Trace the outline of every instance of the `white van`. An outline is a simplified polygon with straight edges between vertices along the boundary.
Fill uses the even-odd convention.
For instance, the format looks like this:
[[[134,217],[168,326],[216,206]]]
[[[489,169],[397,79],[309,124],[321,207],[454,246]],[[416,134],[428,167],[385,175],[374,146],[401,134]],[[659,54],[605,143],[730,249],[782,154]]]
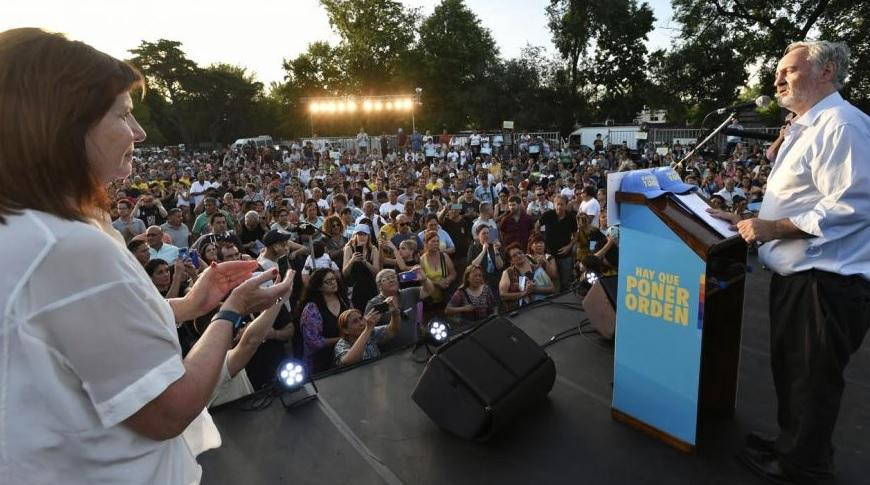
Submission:
[[[254,144],[257,148],[262,147],[274,145],[272,137],[267,135],[256,136],[258,137],[245,138],[241,138],[236,140],[231,146],[232,149],[238,150],[247,145]]]

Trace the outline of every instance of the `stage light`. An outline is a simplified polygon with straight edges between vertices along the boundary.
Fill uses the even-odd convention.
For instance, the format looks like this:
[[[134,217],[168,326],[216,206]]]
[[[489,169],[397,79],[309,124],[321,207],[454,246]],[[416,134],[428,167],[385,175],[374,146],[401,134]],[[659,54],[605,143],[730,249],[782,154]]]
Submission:
[[[337,104],[337,110],[339,113],[343,113],[346,111],[347,107],[347,103],[345,102],[340,102],[338,103]]]
[[[357,105],[355,101],[349,101],[347,104],[347,111],[353,113],[351,112],[355,112],[357,109]]]
[[[387,101],[385,104],[386,111],[387,110],[392,110],[393,108],[393,102],[391,101]]]
[[[597,274],[593,272],[589,272],[587,271],[585,276],[586,280],[590,285],[595,283],[599,278]]]
[[[427,337],[432,345],[441,345],[447,341],[450,332],[450,328],[447,322],[438,319],[434,319],[428,324],[427,333]]]
[[[372,111],[373,107],[373,104],[371,100],[365,100],[363,103],[363,110],[367,112],[368,112]]]
[[[306,378],[306,372],[303,365],[294,360],[286,360],[279,365],[277,378],[279,383],[285,390],[296,390],[304,385]]]
[[[330,113],[335,113],[337,110],[337,103],[333,102],[329,102],[327,111]]]
[[[378,100],[379,101],[375,101],[374,106],[374,110],[377,111],[382,111],[384,107],[384,103],[382,101]]]
[[[410,99],[404,99],[402,102],[402,108],[408,111],[412,110],[413,106],[413,101]]]
[[[289,410],[318,397],[318,390],[314,380],[307,375],[307,371],[303,364],[296,360],[292,359],[286,359],[280,363],[277,369],[276,379],[280,393],[280,399],[284,407]],[[291,396],[304,389],[306,390],[306,395],[300,398],[291,399]],[[310,387],[305,386],[310,383]]]
[[[309,104],[309,108],[311,113],[318,113],[320,110],[320,104],[316,102],[313,102]]]

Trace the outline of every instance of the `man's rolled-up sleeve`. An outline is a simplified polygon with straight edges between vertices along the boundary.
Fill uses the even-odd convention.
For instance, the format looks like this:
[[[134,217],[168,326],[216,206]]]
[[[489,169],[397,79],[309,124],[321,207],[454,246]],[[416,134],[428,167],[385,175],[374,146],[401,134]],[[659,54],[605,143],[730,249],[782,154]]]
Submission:
[[[816,154],[811,168],[813,180],[822,197],[811,210],[788,218],[794,225],[805,233],[827,240],[839,239],[862,229],[868,224],[868,215],[870,211],[870,150],[867,140],[856,127],[847,124],[837,128],[822,142],[820,153]]]

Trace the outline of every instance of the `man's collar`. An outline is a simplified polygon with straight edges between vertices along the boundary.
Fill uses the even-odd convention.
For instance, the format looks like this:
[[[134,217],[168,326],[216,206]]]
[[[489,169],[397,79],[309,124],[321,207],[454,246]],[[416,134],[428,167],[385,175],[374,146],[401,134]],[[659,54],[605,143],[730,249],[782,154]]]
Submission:
[[[808,111],[798,118],[792,121],[792,124],[799,124],[805,126],[813,126],[823,111],[840,103],[844,100],[837,91],[835,91],[819,101],[814,105]]]

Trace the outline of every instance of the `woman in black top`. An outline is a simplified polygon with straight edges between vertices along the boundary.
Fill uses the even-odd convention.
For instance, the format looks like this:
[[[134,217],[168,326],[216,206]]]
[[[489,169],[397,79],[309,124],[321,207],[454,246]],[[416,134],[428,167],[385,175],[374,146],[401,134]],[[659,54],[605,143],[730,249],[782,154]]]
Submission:
[[[377,295],[378,291],[375,281],[375,276],[381,268],[379,251],[371,242],[369,225],[359,224],[355,229],[355,233],[344,248],[342,272],[346,282],[351,289],[351,301],[353,307],[362,311],[370,299]]]
[[[333,365],[334,347],[339,337],[337,319],[340,314],[349,307],[346,297],[335,273],[331,269],[321,268],[314,271],[305,290],[301,306],[302,310],[300,321],[301,332],[297,333],[302,341],[303,355],[308,371],[313,374],[329,369]]]

